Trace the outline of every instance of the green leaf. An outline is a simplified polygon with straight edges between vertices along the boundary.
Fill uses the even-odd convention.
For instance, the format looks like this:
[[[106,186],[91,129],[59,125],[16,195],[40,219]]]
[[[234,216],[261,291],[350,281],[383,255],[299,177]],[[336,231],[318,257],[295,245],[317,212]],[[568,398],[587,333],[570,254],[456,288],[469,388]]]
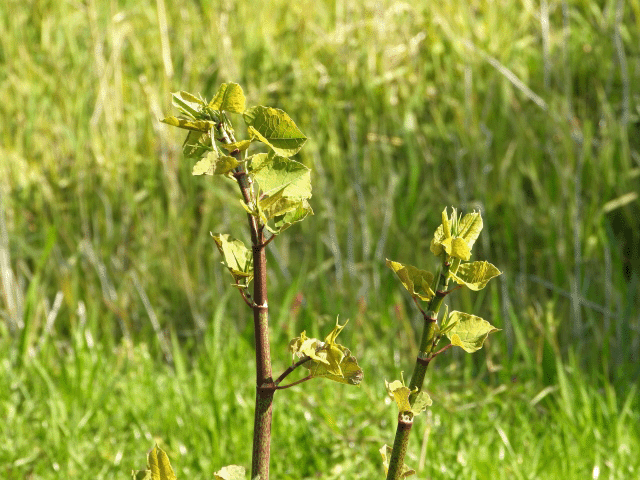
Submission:
[[[409,388],[405,386],[403,381],[397,380],[390,383],[385,380],[385,385],[389,396],[394,399],[397,405],[399,412],[411,412],[411,405],[409,399],[410,395],[412,392]]]
[[[267,154],[262,153],[254,155],[250,157],[249,172],[250,176],[259,184],[262,195],[270,195],[286,186],[281,196],[293,199],[303,199],[311,197],[311,184],[310,169],[304,165],[294,160],[271,153]]]
[[[501,274],[502,273],[495,266],[488,262],[484,261],[473,262],[460,264],[456,273],[451,276],[458,284],[465,285],[470,289],[476,291],[483,289],[491,279]]]
[[[132,479],[135,480],[152,480],[151,471],[149,470],[141,470],[135,471],[136,470],[132,471]]]
[[[194,175],[219,175],[228,173],[238,166],[239,162],[234,157],[226,156],[219,157],[215,151],[211,151],[207,156],[203,158],[194,165],[192,173]]]
[[[386,259],[386,265],[395,272],[403,285],[414,298],[417,297],[424,301],[430,301],[435,294],[431,287],[435,277],[429,272],[419,269],[415,267]]]
[[[282,215],[274,215],[274,228],[270,230],[275,234],[281,233],[295,223],[302,221],[309,215],[313,215],[313,211],[307,200],[305,199],[296,204],[295,208],[288,211]]]
[[[131,476],[135,480],[177,480],[170,464],[169,459],[165,452],[156,445],[147,455],[147,470],[133,471]]]
[[[282,110],[269,107],[259,106],[255,106],[245,111],[243,115],[245,122],[248,127],[248,131],[251,137],[259,140],[272,148],[276,154],[286,157],[290,157],[299,151],[307,139],[288,115]]]
[[[462,312],[452,311],[447,322],[449,324],[453,323],[455,324],[446,334],[454,346],[458,346],[462,348],[467,352],[471,353],[481,349],[488,335],[499,330],[482,318]]]
[[[427,408],[425,407],[432,405],[432,400],[426,392],[422,391],[419,391],[412,405],[410,399],[411,394],[417,392],[417,387],[413,391],[404,385],[404,379],[400,380],[396,380],[390,383],[385,380],[386,388],[389,396],[394,399],[398,407],[399,413],[412,413],[414,416],[419,414]]]
[[[211,234],[219,250],[222,254],[224,258],[223,264],[229,269],[236,283],[235,286],[239,288],[244,288],[250,283],[253,277],[253,256],[251,250],[247,249],[243,243],[239,240],[233,239],[230,235],[226,234],[216,236]]]
[[[181,91],[179,92],[172,93],[172,104],[184,114],[194,119],[198,117],[202,108],[206,105],[202,100],[187,92]]]
[[[246,480],[246,475],[245,468],[241,466],[233,465],[223,467],[220,471],[214,473],[214,480]]]
[[[209,132],[215,125],[215,123],[207,120],[194,120],[181,117],[169,116],[161,120],[161,122],[184,129],[201,132]]]
[[[336,338],[344,326],[336,323],[336,327],[328,334],[324,341],[307,337],[304,331],[290,342],[289,348],[295,357],[302,358],[307,356],[311,359],[302,365],[309,370],[311,377],[323,377],[341,383],[353,385],[359,385],[363,378],[363,373],[356,360],[351,354],[349,349],[335,342]]]
[[[253,141],[249,140],[242,140],[233,143],[227,144],[220,144],[220,146],[229,152],[233,152],[233,151],[237,150],[241,152],[247,150]]]
[[[211,136],[209,132],[206,133],[193,131],[190,130],[183,144],[183,155],[187,158],[200,158],[208,152],[213,151],[213,146],[211,140]]]
[[[214,97],[208,106],[210,109],[220,111],[222,110],[235,113],[242,113],[245,109],[246,100],[242,88],[237,83],[223,83]]]
[[[379,451],[382,457],[383,465],[385,471],[385,475],[388,474],[389,464],[393,448],[387,445],[383,445],[383,447]],[[400,478],[406,478],[417,473],[412,469],[405,464],[403,464],[401,473]]]

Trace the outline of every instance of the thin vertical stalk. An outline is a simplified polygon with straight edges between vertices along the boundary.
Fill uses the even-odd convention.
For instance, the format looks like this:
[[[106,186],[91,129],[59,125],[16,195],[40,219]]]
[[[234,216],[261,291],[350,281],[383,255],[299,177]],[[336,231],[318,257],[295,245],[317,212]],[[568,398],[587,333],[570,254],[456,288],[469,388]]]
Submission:
[[[450,264],[445,257],[437,284],[435,296],[430,301],[427,309],[424,313],[424,328],[418,354],[409,386],[410,390],[418,389],[410,397],[410,402],[413,403],[417,395],[422,389],[426,372],[433,355],[438,340],[437,333],[437,316],[447,291],[450,275]],[[413,417],[401,412],[398,417],[398,424],[392,452],[389,461],[389,467],[386,480],[397,480],[402,478],[402,469],[413,422]]]
[[[251,234],[254,272],[254,285],[253,300],[254,326],[256,357],[256,394],[252,456],[252,468],[251,479],[269,480],[270,448],[273,398],[276,388],[272,375],[272,369],[270,351],[266,264],[266,248],[264,234],[264,228],[253,215],[248,214],[248,221]],[[239,167],[234,173],[245,203],[250,206],[253,198],[249,179],[243,168]],[[219,132],[224,143],[234,143],[233,133],[228,132],[223,128],[219,128]],[[240,161],[241,153],[236,150],[230,154]]]
[[[261,480],[268,480],[269,474],[270,445],[273,395],[276,387],[272,378],[269,335],[266,271],[266,260],[263,229],[259,228],[257,237],[258,243],[253,245],[254,269],[254,321],[257,369],[256,374],[256,397],[252,462],[252,479],[259,475]]]

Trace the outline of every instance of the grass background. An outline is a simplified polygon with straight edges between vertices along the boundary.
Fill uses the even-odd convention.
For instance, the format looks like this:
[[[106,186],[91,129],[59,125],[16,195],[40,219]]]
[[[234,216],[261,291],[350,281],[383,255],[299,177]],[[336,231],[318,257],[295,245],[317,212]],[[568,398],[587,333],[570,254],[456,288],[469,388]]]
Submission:
[[[457,292],[449,298],[453,308],[478,314],[504,330],[473,356],[450,351],[432,365],[427,380],[435,406],[417,420],[407,461],[421,478],[636,478],[640,473],[639,357],[640,191],[640,1],[466,1],[405,3],[396,1],[192,2],[7,0],[0,18],[0,266],[2,279],[0,307],[0,476],[11,479],[126,478],[132,468],[144,468],[146,451],[157,441],[169,454],[179,478],[205,479],[229,462],[249,466],[254,393],[251,315],[230,286],[208,231],[247,234],[232,183],[191,176],[191,165],[181,158],[182,132],[157,122],[172,111],[169,92],[183,89],[210,97],[222,81],[240,82],[251,103],[285,109],[310,139],[297,158],[313,168],[314,215],[272,243],[269,256],[274,374],[288,365],[287,341],[302,330],[323,337],[337,317],[351,321],[341,336],[366,372],[362,389],[313,381],[275,396],[272,478],[280,479],[382,478],[378,448],[393,441],[396,412],[385,397],[384,381],[410,375],[420,317],[383,263],[386,258],[432,269],[428,246],[444,205],[481,210],[486,224],[474,255],[495,263],[505,274],[480,293]]]

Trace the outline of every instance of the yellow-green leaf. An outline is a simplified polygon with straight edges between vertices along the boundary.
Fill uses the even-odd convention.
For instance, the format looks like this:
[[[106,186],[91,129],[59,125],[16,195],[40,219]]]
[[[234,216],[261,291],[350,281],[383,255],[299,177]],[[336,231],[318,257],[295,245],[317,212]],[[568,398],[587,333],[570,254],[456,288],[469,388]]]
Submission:
[[[471,353],[481,349],[488,335],[499,330],[482,318],[462,312],[454,311],[449,315],[448,324],[456,323],[446,334],[454,346],[458,346]]]
[[[212,122],[207,120],[193,120],[182,117],[169,116],[161,120],[161,122],[184,129],[201,132],[208,132],[216,125]]]
[[[133,471],[132,476],[133,480],[176,480],[176,477],[173,471],[166,453],[156,445],[147,455],[147,470]]]
[[[307,138],[298,128],[291,118],[282,110],[269,107],[259,106],[255,106],[245,111],[243,115],[250,136],[264,143],[272,148],[274,152],[281,156],[288,157],[292,156],[301,149]]]
[[[442,213],[442,224],[437,228],[431,243],[430,249],[434,255],[440,256],[444,254],[463,260],[469,260],[471,254],[471,250],[482,228],[482,220],[479,212],[474,212],[466,215],[461,219],[458,218],[456,208],[452,209],[451,217],[447,217],[447,207]]]
[[[409,399],[412,392],[409,388],[405,386],[403,382],[399,380],[396,380],[390,383],[385,380],[385,385],[389,396],[394,399],[397,405],[399,412],[411,412],[411,405]]]
[[[229,269],[238,287],[245,287],[250,283],[253,277],[253,256],[251,250],[247,249],[243,243],[239,240],[233,239],[229,234],[217,235],[211,235],[224,258],[223,264]]]
[[[204,102],[199,98],[185,91],[181,91],[172,93],[172,104],[186,115],[194,119],[198,117],[203,106],[204,106]]]
[[[483,227],[483,223],[481,215],[479,212],[473,212],[465,215],[459,222],[457,232],[457,236],[464,239],[468,246],[469,250],[471,250]]]
[[[241,152],[247,150],[253,141],[249,140],[242,140],[233,143],[225,144],[220,144],[220,146],[229,152],[233,152],[233,151],[237,150]]]
[[[295,223],[302,221],[309,215],[313,215],[313,211],[308,201],[305,199],[296,203],[295,208],[288,211],[283,215],[274,215],[274,228],[272,229],[272,233],[278,234],[285,230]]]
[[[246,100],[242,88],[237,83],[223,83],[214,97],[208,106],[213,110],[222,110],[237,113],[242,113],[245,109]]]
[[[198,131],[189,131],[182,147],[184,158],[195,158],[200,159],[205,153],[214,151],[212,144],[210,132],[205,133]]]
[[[309,371],[312,377],[323,377],[341,383],[353,385],[359,385],[363,378],[363,373],[356,360],[351,354],[349,349],[335,342],[336,338],[344,326],[337,323],[335,328],[328,334],[324,341],[307,337],[304,331],[301,336],[293,339],[289,344],[289,348],[295,356],[300,358],[307,356],[312,359],[303,364]]]
[[[250,176],[258,183],[261,192],[266,195],[270,195],[286,186],[282,193],[283,196],[293,199],[303,199],[311,197],[311,190],[310,169],[299,162],[285,157],[271,153],[269,154],[257,154],[250,157],[249,172]]]
[[[220,158],[214,150],[195,164],[193,168],[192,175],[219,175],[228,173],[238,166],[239,162],[234,157],[228,156],[221,156]]]
[[[435,278],[432,273],[419,269],[415,267],[386,259],[386,264],[398,277],[403,285],[414,298],[417,297],[424,301],[430,301],[435,294],[431,287]]]
[[[382,457],[383,465],[385,471],[385,475],[388,474],[389,464],[393,448],[387,445],[383,445],[383,447],[379,451]],[[403,463],[400,478],[406,478],[410,476],[415,474],[416,472],[405,464]]]
[[[412,413],[414,416],[419,414],[427,408],[425,407],[432,405],[432,400],[426,392],[421,391],[417,394],[413,404],[409,401],[412,394],[418,391],[417,387],[413,391],[404,385],[404,380],[396,380],[390,383],[385,380],[386,388],[389,396],[394,399],[398,407],[399,413]]]
[[[214,473],[214,480],[246,480],[246,475],[245,468],[241,466],[233,465],[223,467],[220,471]]]
[[[495,266],[488,262],[484,261],[477,261],[468,263],[460,264],[456,273],[451,276],[458,284],[465,285],[470,289],[476,291],[483,289],[491,279],[501,274],[502,273]]]

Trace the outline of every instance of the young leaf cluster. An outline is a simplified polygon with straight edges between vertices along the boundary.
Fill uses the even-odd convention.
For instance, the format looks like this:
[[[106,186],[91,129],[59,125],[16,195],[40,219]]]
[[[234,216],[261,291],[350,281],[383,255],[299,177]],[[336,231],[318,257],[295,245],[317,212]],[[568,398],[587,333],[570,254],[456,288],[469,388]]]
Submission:
[[[442,223],[436,230],[430,246],[431,253],[443,260],[440,271],[435,275],[428,271],[387,259],[386,264],[392,270],[409,293],[422,313],[425,321],[425,326],[410,386],[406,386],[403,379],[385,383],[389,396],[395,400],[399,410],[399,424],[393,449],[385,445],[380,451],[388,480],[402,478],[416,473],[404,464],[404,455],[413,418],[432,404],[430,397],[421,390],[427,367],[434,357],[452,347],[457,346],[470,353],[481,349],[489,334],[498,331],[488,321],[473,315],[457,311],[448,312],[447,307],[440,324],[438,320],[438,314],[444,298],[449,292],[448,287],[450,279],[461,286],[475,291],[483,289],[491,279],[501,274],[495,266],[485,261],[470,261],[472,249],[483,227],[481,214],[476,211],[461,217],[454,208],[449,217],[446,207],[442,213]],[[437,344],[446,336],[451,343],[436,352]],[[420,306],[419,301],[427,302],[426,311]]]
[[[309,370],[311,378],[316,377],[323,377],[337,382],[359,386],[363,378],[363,373],[356,360],[351,354],[349,349],[340,344],[336,343],[336,338],[345,326],[336,322],[336,326],[326,337],[324,341],[313,338],[308,338],[305,331],[291,341],[288,347],[294,356],[300,358],[310,358],[303,365]]]
[[[173,93],[173,104],[180,112],[179,116],[169,116],[160,121],[189,131],[182,146],[185,157],[196,161],[192,171],[193,175],[222,175],[242,180],[246,187],[243,191],[242,206],[256,220],[256,229],[265,229],[275,236],[314,212],[308,201],[311,195],[310,169],[290,157],[298,152],[306,142],[306,137],[287,114],[279,109],[262,106],[246,107],[246,99],[241,87],[234,83],[226,83],[221,85],[211,101],[184,91]],[[251,252],[242,242],[227,235],[215,235],[214,239],[224,258],[224,265],[230,270],[237,288],[247,288],[253,277],[253,266],[251,262]],[[228,117],[229,113],[241,114],[250,135],[249,139],[236,141],[234,128]],[[248,155],[249,147],[254,143],[263,143],[269,152]]]

